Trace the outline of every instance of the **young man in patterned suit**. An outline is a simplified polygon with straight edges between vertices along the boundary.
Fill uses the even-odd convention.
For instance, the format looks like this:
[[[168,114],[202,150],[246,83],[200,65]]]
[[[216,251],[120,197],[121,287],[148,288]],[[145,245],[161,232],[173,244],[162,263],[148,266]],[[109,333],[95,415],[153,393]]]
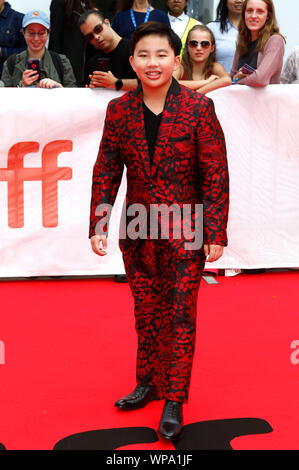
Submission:
[[[228,211],[228,174],[224,136],[210,99],[179,85],[171,76],[179,64],[180,42],[174,32],[165,24],[148,22],[138,27],[131,40],[132,55],[130,61],[141,83],[137,89],[111,101],[108,106],[104,130],[96,163],[94,167],[90,222],[90,237],[93,251],[100,256],[106,255],[107,243],[107,233],[102,229],[106,221],[105,212],[95,211],[104,204],[113,205],[121,180],[124,164],[127,168],[127,183],[126,214],[130,213],[130,208],[145,208],[146,215],[140,224],[145,230],[139,238],[130,233],[120,240],[120,246],[130,287],[134,296],[136,328],[138,338],[136,384],[135,391],[114,403],[119,409],[131,410],[145,406],[150,400],[163,398],[165,402],[158,432],[164,438],[173,439],[179,436],[183,427],[182,405],[188,398],[195,341],[196,313],[198,289],[206,258],[211,262],[220,257],[227,242],[226,231]],[[156,216],[160,236],[150,226],[154,219],[152,208],[158,207],[167,212],[168,208],[190,209],[192,216],[169,220],[169,226],[165,227],[161,213]],[[202,243],[190,243],[190,233],[198,239],[200,214],[199,207],[203,208]],[[183,226],[188,218],[190,223],[187,231]],[[130,220],[126,227],[129,232]]]

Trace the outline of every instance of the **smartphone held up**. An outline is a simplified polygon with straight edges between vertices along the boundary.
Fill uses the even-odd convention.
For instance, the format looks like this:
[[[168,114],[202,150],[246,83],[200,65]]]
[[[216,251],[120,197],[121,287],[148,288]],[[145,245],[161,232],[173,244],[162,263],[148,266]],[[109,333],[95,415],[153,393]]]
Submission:
[[[35,72],[38,74],[36,81],[40,81],[41,79],[41,75],[40,60],[38,59],[29,59],[27,62],[27,66],[26,68]]]
[[[97,71],[108,72],[110,69],[110,59],[108,58],[99,58],[97,61]]]

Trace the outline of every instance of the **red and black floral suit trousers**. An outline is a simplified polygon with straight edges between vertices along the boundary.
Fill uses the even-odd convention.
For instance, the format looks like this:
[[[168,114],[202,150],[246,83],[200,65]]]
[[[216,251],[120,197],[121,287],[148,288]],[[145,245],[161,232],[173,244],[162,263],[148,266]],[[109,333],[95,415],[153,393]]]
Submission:
[[[135,321],[138,340],[136,374],[137,384],[147,383],[156,386],[158,397],[187,403],[195,343],[197,296],[202,272],[204,267],[205,259],[202,251],[188,259],[179,256],[179,250],[174,250],[172,245],[166,240],[140,240],[133,256],[128,252],[123,253],[125,268],[135,303]]]

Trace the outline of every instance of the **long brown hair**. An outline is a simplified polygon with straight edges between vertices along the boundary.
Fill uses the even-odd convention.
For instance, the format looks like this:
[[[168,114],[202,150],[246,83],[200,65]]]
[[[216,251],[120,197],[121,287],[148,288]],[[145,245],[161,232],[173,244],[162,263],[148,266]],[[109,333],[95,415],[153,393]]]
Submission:
[[[82,12],[81,0],[65,0],[65,11],[66,23],[70,24],[74,23]],[[94,9],[96,5],[95,0],[86,0],[85,3],[86,4],[86,8],[84,9]]]
[[[272,0],[261,0],[266,4],[268,11],[268,17],[263,28],[259,31],[259,35],[257,44],[256,49],[259,53],[263,51],[268,40],[273,34],[278,34],[285,38],[280,34],[275,12],[274,5]],[[247,27],[245,21],[245,14],[247,6],[249,0],[245,0],[242,10],[241,17],[239,25],[239,34],[238,38],[237,51],[240,56],[247,54],[249,46],[251,42],[251,35],[250,31]]]
[[[189,80],[192,80],[193,70],[193,65],[189,53],[188,47],[188,43],[190,36],[192,32],[198,30],[203,32],[207,32],[210,36],[212,45],[214,46],[214,50],[210,54],[205,65],[204,78],[205,80],[211,75],[213,70],[213,66],[216,61],[216,49],[215,38],[213,33],[207,26],[199,24],[201,25],[195,25],[188,33],[185,44],[182,57],[182,64]]]

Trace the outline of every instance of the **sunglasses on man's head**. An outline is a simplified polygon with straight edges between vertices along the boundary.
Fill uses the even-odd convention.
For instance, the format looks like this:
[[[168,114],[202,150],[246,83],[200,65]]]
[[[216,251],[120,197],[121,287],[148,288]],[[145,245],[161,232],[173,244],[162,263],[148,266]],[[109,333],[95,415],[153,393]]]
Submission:
[[[201,41],[192,40],[188,41],[188,45],[192,48],[194,48],[198,47],[199,44],[203,49],[207,49],[211,44],[209,41],[205,40]]]
[[[100,34],[103,30],[103,25],[101,24],[99,24],[95,26],[92,32],[84,36],[84,38],[87,42],[91,42],[94,38],[94,36]]]

